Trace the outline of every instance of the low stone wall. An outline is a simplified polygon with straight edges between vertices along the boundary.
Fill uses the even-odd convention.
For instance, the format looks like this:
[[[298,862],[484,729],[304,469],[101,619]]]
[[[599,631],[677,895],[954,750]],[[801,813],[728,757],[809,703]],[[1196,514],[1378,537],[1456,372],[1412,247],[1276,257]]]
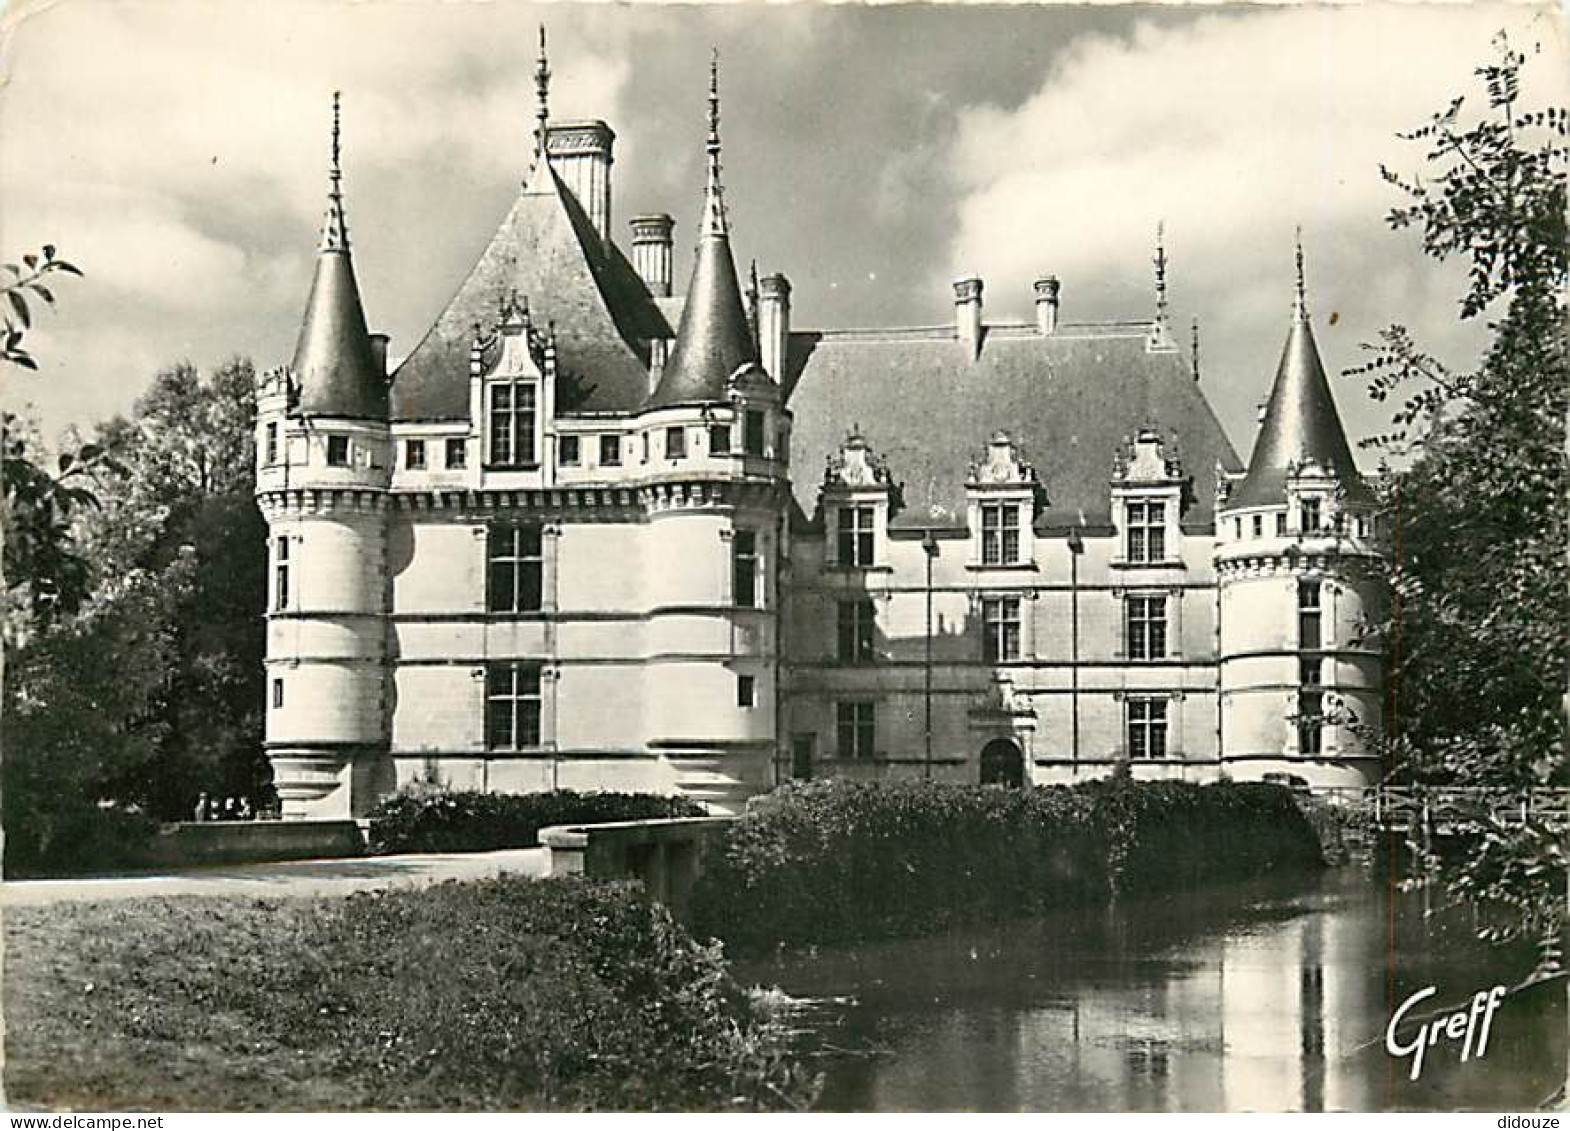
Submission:
[[[539,832],[539,841],[549,852],[548,876],[579,875],[595,879],[636,879],[642,881],[648,896],[665,904],[679,915],[689,907],[692,888],[701,872],[704,855],[713,836],[735,819],[728,817],[694,817],[548,827]]]
[[[148,850],[148,863],[153,866],[177,867],[363,856],[365,849],[364,835],[355,821],[270,821],[241,821],[183,822],[163,826]]]

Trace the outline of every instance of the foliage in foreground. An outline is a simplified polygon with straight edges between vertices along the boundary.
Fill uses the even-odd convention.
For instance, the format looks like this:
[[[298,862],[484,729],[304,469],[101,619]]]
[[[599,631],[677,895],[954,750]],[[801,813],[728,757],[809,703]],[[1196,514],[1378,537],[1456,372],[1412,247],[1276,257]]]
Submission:
[[[1414,229],[1434,259],[1462,258],[1468,269],[1468,289],[1460,298],[1460,319],[1487,317],[1491,336],[1476,372],[1456,372],[1425,352],[1404,326],[1391,326],[1352,374],[1366,379],[1375,400],[1398,399],[1392,434],[1372,441],[1388,455],[1412,460],[1405,470],[1387,470],[1383,491],[1393,541],[1387,563],[1392,612],[1380,628],[1389,658],[1389,735],[1372,736],[1399,778],[1411,781],[1517,790],[1570,785],[1565,749],[1565,680],[1570,661],[1570,592],[1564,580],[1570,474],[1565,432],[1570,413],[1570,309],[1565,305],[1570,266],[1566,187],[1570,158],[1570,108],[1524,108],[1521,84],[1529,59],[1500,36],[1495,60],[1476,71],[1485,98],[1479,114],[1460,96],[1405,138],[1424,147],[1422,170],[1410,176],[1382,171],[1405,199],[1387,218],[1394,229]],[[1466,852],[1430,860],[1458,902],[1483,902],[1514,913],[1503,934],[1556,940],[1565,915],[1563,831],[1536,820],[1526,829],[1510,829],[1484,816],[1478,842]]]
[[[731,982],[716,947],[700,945],[629,885],[499,880],[333,899],[169,899],[17,909],[7,914],[7,1093],[16,1102],[104,1109],[363,1108],[400,1109],[757,1109],[805,1105],[811,1090],[784,1054],[784,1032]]]
[[[262,750],[265,555],[258,553],[266,528],[254,502],[251,428],[254,378],[249,363],[236,360],[206,378],[186,364],[159,373],[130,416],[101,424],[95,442],[61,454],[58,474],[47,470],[41,444],[9,417],[5,420],[5,562],[4,629],[7,658],[3,711],[7,722],[5,772],[6,867],[10,874],[67,873],[123,866],[136,845],[136,825],[189,817],[198,794],[248,797],[259,807],[271,801],[270,774]],[[82,836],[102,823],[113,824],[125,837]]]
[[[831,781],[791,784],[755,801],[708,858],[695,895],[695,926],[742,951],[932,931],[961,923],[1033,914],[1129,893],[1255,876],[1276,869],[1311,869],[1323,863],[1318,840],[1287,789],[1264,784],[1111,781],[1068,787],[1007,790],[926,783],[866,783]]]
[[[497,794],[474,791],[405,791],[380,803],[372,812],[371,850],[374,854],[481,851],[536,847],[538,831],[551,825],[702,816],[706,810],[689,799],[648,794],[559,790],[545,793]]]

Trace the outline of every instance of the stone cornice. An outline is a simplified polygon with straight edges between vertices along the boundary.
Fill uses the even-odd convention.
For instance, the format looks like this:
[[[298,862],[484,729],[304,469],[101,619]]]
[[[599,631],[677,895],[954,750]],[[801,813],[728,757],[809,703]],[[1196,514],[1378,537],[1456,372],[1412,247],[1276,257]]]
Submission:
[[[506,512],[528,511],[544,516],[558,515],[627,521],[669,511],[776,507],[782,502],[783,483],[774,480],[692,479],[640,484],[587,485],[505,489],[472,489],[462,488],[396,492],[391,495],[393,508],[404,513],[448,513],[458,517]]]

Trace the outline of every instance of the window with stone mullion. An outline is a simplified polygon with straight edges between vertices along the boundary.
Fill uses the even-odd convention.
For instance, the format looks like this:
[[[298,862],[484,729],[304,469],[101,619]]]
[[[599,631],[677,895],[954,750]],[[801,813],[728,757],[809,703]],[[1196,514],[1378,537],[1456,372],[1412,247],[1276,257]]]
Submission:
[[[486,748],[508,750],[535,747],[541,745],[541,664],[534,662],[515,662],[488,665],[486,673],[487,689]]]
[[[535,388],[531,383],[497,383],[491,386],[490,411],[490,463],[495,466],[528,466],[535,463]]]
[[[1165,560],[1165,508],[1162,502],[1129,502],[1126,506],[1127,537],[1126,556],[1129,562],[1159,562]]]
[[[532,612],[541,610],[543,594],[543,545],[540,527],[527,525],[492,527],[488,533],[488,610],[492,612]]]
[[[982,525],[982,564],[987,565],[1010,565],[1018,563],[1020,550],[1019,509],[1018,504],[985,504],[981,507]]]
[[[1166,653],[1166,597],[1159,595],[1137,595],[1127,598],[1127,631],[1128,655],[1131,660],[1153,660],[1165,658]]]
[[[1167,705],[1164,700],[1152,698],[1135,698],[1128,701],[1128,746],[1130,758],[1136,759],[1165,757],[1167,748]]]
[[[874,563],[874,533],[873,510],[872,506],[845,506],[838,510],[838,532],[837,546],[840,565],[850,567],[865,567]]]
[[[991,662],[1006,662],[1019,659],[1020,650],[1020,603],[1017,597],[984,598],[983,605],[984,649],[986,659]]]

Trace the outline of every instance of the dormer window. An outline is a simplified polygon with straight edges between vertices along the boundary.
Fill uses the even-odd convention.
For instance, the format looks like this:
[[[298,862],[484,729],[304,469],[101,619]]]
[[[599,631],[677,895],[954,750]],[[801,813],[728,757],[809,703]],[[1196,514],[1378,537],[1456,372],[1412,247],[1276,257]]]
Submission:
[[[326,453],[327,465],[334,467],[348,467],[350,462],[350,443],[348,435],[327,435]]]
[[[534,382],[501,382],[490,385],[489,421],[490,463],[498,467],[527,467],[537,464],[536,448],[537,390]]]
[[[1110,506],[1119,537],[1119,554],[1112,564],[1122,568],[1183,567],[1183,558],[1180,520],[1192,499],[1189,480],[1173,444],[1152,428],[1145,428],[1114,451]],[[1241,540],[1251,530],[1258,536],[1258,528],[1234,515],[1231,529],[1233,540]]]
[[[1033,524],[1047,500],[1036,471],[1006,432],[995,432],[979,459],[972,459],[966,481],[968,527],[974,534],[968,568],[994,569],[1030,566],[1034,561]]]
[[[900,489],[893,481],[887,467],[858,432],[853,431],[842,443],[838,451],[829,457],[818,502],[826,526],[825,565],[846,569],[878,569],[880,546],[886,536],[889,522],[902,505]]]
[[[1014,565],[1020,562],[1020,506],[1012,503],[981,504],[982,556],[982,565]]]
[[[1126,555],[1128,561],[1136,563],[1151,563],[1165,560],[1166,554],[1165,534],[1166,514],[1165,504],[1160,502],[1131,502],[1126,506]]]
[[[837,538],[838,560],[840,565],[855,568],[872,566],[875,559],[875,541],[874,510],[873,506],[845,506],[838,509],[838,534]]]
[[[1321,500],[1314,496],[1300,498],[1299,508],[1300,512],[1300,530],[1305,533],[1317,532],[1320,528],[1322,519],[1321,514]]]

